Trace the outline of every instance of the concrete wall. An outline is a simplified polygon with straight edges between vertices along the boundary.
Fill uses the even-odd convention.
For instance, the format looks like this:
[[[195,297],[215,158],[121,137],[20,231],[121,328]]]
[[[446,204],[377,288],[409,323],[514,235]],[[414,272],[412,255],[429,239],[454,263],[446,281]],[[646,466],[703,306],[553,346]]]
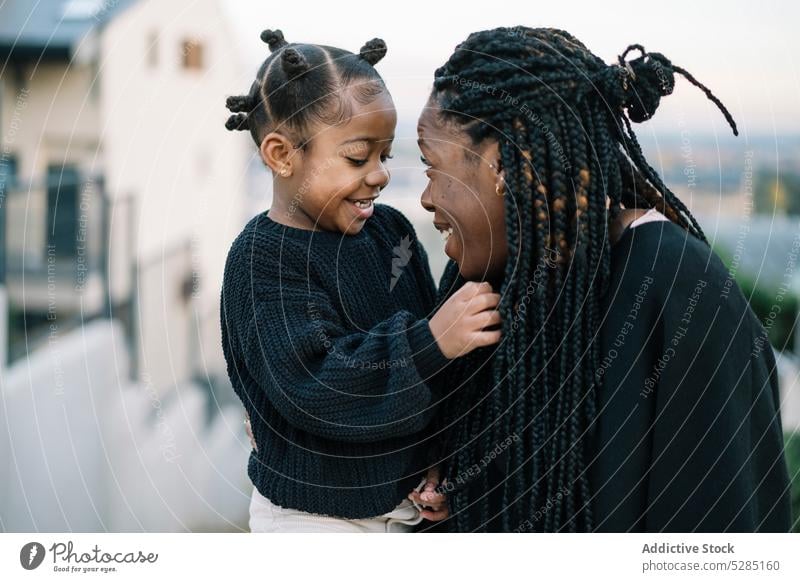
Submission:
[[[62,336],[56,328],[48,346],[1,374],[0,384],[0,532],[111,531],[240,531],[247,528],[248,504],[252,488],[245,472],[250,446],[243,429],[241,411],[238,405],[216,411],[210,424],[206,422],[205,391],[190,384],[180,385],[168,399],[160,398],[150,383],[134,384],[127,382],[127,357],[120,326],[108,321],[98,321]]]

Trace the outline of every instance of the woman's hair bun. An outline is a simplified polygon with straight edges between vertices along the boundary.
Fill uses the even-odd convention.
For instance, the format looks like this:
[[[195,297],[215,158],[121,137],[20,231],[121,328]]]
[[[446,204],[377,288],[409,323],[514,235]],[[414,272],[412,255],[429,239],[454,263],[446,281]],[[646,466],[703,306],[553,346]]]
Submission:
[[[607,102],[613,107],[627,110],[627,118],[634,122],[641,122],[652,118],[660,103],[661,98],[672,93],[675,86],[675,73],[679,74],[702,91],[720,109],[735,135],[739,135],[736,123],[728,110],[712,92],[685,69],[675,65],[661,53],[647,52],[640,44],[632,44],[618,58],[618,63],[603,67],[593,77],[593,81]],[[627,62],[625,58],[631,50],[638,50],[642,55]]]
[[[623,105],[627,109],[629,118],[635,122],[640,122],[650,119],[655,113],[660,103],[661,98],[672,93],[675,86],[675,73],[672,63],[662,53],[646,53],[640,45],[632,45],[620,57],[620,66],[624,68],[627,79],[627,88]],[[643,55],[630,61],[624,61],[625,55],[634,48],[639,49]]]
[[[614,108],[626,109],[629,120],[638,123],[652,118],[660,103],[661,98],[672,93],[675,85],[674,69],[672,63],[660,53],[646,53],[640,45],[630,45],[618,59],[618,63],[606,66],[599,71],[594,80],[607,102]],[[625,61],[625,56],[633,49],[641,50],[642,55],[630,61]]]

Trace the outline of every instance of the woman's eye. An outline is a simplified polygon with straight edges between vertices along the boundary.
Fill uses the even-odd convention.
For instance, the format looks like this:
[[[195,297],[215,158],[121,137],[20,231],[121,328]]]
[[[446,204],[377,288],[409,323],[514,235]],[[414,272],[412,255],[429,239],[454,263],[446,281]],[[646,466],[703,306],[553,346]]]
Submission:
[[[348,161],[349,161],[354,165],[359,167],[364,165],[367,161],[367,159],[359,159],[348,157],[347,156]]]
[[[424,156],[420,156],[420,160],[423,164],[425,166],[423,170],[423,173],[429,178],[427,179],[431,179],[431,175],[432,165]]]
[[[381,162],[385,162],[388,160],[393,159],[394,156],[389,154],[385,154],[381,155]]]

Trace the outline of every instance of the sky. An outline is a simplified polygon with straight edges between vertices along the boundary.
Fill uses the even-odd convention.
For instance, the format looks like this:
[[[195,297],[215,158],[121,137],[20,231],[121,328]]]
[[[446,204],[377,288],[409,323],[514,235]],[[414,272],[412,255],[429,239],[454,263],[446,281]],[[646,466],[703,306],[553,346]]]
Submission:
[[[413,127],[431,86],[433,71],[447,60],[456,45],[471,32],[501,26],[558,27],[571,33],[608,63],[614,62],[629,44],[640,43],[649,51],[659,52],[694,75],[725,103],[745,135],[800,133],[800,74],[799,3],[785,0],[711,2],[703,0],[668,2],[609,0],[582,3],[573,0],[502,2],[396,0],[392,2],[345,0],[327,2],[296,0],[225,0],[252,75],[269,50],[258,38],[262,28],[282,29],[287,40],[339,46],[355,52],[373,36],[385,39],[389,53],[378,65],[397,105],[400,127]],[[690,127],[695,134],[730,134],[724,118],[702,92],[681,78],[677,80],[675,92],[664,100],[653,120],[640,125],[636,131],[676,133],[679,128]]]

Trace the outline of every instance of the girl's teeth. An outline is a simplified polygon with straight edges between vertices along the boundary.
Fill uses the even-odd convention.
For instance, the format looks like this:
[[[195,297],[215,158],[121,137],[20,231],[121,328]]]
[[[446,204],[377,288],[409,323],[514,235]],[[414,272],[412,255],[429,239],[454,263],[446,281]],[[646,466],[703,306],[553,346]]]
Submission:
[[[360,200],[354,202],[357,207],[361,209],[365,209],[370,207],[372,205],[372,201],[370,200]]]
[[[445,242],[448,240],[453,233],[453,228],[451,227],[448,229],[440,231],[442,237]]]

